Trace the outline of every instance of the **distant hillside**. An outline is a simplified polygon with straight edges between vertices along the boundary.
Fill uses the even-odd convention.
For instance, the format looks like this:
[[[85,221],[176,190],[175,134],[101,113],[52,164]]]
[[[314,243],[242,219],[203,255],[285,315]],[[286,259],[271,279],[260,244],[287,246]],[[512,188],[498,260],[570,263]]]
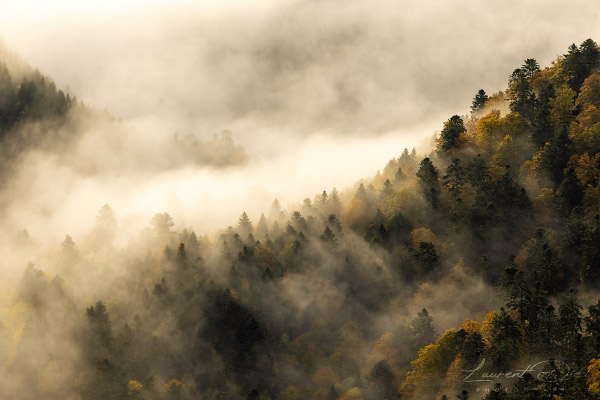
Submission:
[[[95,111],[57,87],[51,79],[43,75],[0,46],[0,154],[5,178],[14,167],[14,159],[31,150],[41,150],[55,155],[76,154],[78,143],[85,139],[94,142],[97,154],[87,154],[75,167],[81,171],[108,171],[116,168],[134,168],[141,171],[170,169],[190,165],[204,165],[218,167],[243,164],[248,159],[244,149],[234,143],[231,134],[227,130],[206,139],[198,138],[195,133],[185,132],[183,139],[173,137],[173,132],[159,132],[155,135],[161,137],[154,148],[141,144],[133,149],[127,139],[140,134],[133,131],[108,113]],[[104,155],[110,153],[120,161],[117,166],[106,162]],[[127,157],[127,152],[136,153],[136,157]]]

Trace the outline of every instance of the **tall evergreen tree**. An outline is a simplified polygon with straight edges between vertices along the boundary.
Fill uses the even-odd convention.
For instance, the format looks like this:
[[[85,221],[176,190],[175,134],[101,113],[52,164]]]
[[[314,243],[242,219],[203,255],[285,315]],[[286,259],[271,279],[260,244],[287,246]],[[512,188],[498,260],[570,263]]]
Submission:
[[[475,96],[472,102],[471,108],[471,112],[474,114],[479,112],[482,111],[485,105],[489,98],[485,91],[482,89],[480,89]]]
[[[554,133],[554,128],[551,116],[551,109],[550,100],[555,96],[553,84],[547,83],[541,89],[537,99],[532,137],[532,140],[536,146],[541,147],[553,137]]]
[[[559,316],[558,325],[560,329],[559,340],[561,355],[566,363],[575,366],[582,366],[584,359],[584,345],[583,338],[581,333],[583,325],[582,308],[577,302],[574,289],[570,289],[567,295],[563,295],[559,307]]]
[[[463,119],[459,115],[454,115],[446,121],[438,139],[438,148],[443,151],[447,151],[456,146],[457,146],[460,136],[462,133],[466,132]]]
[[[419,180],[419,185],[427,201],[433,209],[437,209],[439,205],[438,197],[439,195],[439,190],[438,171],[429,158],[425,158],[421,161],[419,169],[416,174],[416,175]]]
[[[508,92],[510,101],[509,105],[511,112],[518,113],[532,122],[534,121],[535,105],[535,96],[529,80],[527,71],[522,68],[519,68],[514,70],[509,79],[509,88]]]

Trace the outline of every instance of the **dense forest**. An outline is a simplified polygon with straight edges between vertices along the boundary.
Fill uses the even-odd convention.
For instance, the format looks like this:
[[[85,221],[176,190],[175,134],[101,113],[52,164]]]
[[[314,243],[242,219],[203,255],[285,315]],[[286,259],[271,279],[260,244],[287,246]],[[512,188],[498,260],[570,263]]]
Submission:
[[[352,189],[327,189],[285,210],[276,199],[255,222],[242,209],[237,223],[211,235],[198,236],[191,227],[175,231],[172,215],[159,211],[148,223],[148,227],[122,247],[113,241],[121,225],[116,212],[107,204],[99,210],[95,225],[81,238],[66,237],[60,246],[25,266],[18,287],[0,293],[0,399],[318,399],[322,400],[397,399],[600,399],[600,154],[600,48],[589,38],[542,69],[534,59],[528,59],[509,76],[507,89],[488,95],[483,89],[475,94],[469,115],[454,115],[444,122],[429,155],[403,149],[374,176],[360,180]],[[6,67],[0,66],[0,142],[4,166],[51,131],[61,132],[66,147],[83,125],[77,118],[95,113],[34,72],[15,79]],[[182,159],[194,161],[197,154],[214,154],[209,142],[175,139],[169,151],[182,151]],[[25,230],[13,234],[12,250],[22,256],[39,252],[37,241]],[[235,148],[230,135],[225,133],[212,144]],[[240,148],[236,163],[246,158]],[[2,178],[10,180],[10,168]]]

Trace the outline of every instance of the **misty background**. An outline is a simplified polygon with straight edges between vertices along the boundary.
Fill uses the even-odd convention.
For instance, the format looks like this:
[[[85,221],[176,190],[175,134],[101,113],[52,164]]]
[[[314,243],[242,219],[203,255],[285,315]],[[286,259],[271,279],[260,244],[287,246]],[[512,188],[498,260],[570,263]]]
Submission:
[[[42,232],[55,245],[68,232],[77,239],[92,222],[99,207],[108,202],[128,230],[124,238],[139,231],[156,211],[170,211],[179,227],[191,225],[201,233],[232,224],[244,209],[254,221],[276,197],[285,206],[301,202],[303,198],[337,186],[341,189],[385,166],[380,163],[400,154],[404,147],[427,150],[434,133],[451,114],[467,114],[473,94],[482,87],[490,93],[503,88],[514,66],[530,56],[546,66],[571,43],[598,36],[598,8],[583,0],[567,6],[562,2],[468,1],[395,2],[377,1],[242,1],[217,6],[211,2],[105,1],[80,2],[65,0],[52,2],[4,0],[0,3],[0,34],[5,46],[91,108],[115,116],[117,123],[91,126],[64,157],[51,157],[42,152],[25,155],[12,189],[16,200],[6,211],[6,233],[27,228],[35,238]],[[243,161],[218,166],[213,163],[178,164],[165,143],[190,137],[206,142],[225,130],[231,131],[232,148],[242,148]]]
[[[481,88],[494,97],[489,106],[507,111],[500,94],[513,70],[528,57],[548,66],[572,44],[598,36],[598,10],[584,2],[489,2],[289,1],[242,1],[216,6],[210,2],[108,1],[0,1],[0,107],[0,154],[0,361],[0,397],[23,392],[33,400],[38,392],[49,398],[138,398],[143,389],[152,398],[176,398],[171,391],[184,390],[190,399],[198,389],[208,398],[260,398],[265,398],[300,399],[296,385],[322,399],[330,392],[368,392],[379,367],[387,371],[387,389],[396,394],[402,377],[412,386],[409,370],[419,351],[448,329],[471,325],[475,358],[442,366],[438,370],[455,374],[482,354],[507,354],[491,332],[502,298],[506,274],[513,272],[525,289],[544,276],[550,298],[535,304],[533,315],[544,308],[551,327],[562,304],[558,294],[587,273],[582,305],[590,306],[600,277],[590,274],[585,251],[596,254],[597,226],[582,218],[565,221],[578,202],[561,202],[579,188],[574,170],[556,182],[556,194],[546,175],[537,175],[552,157],[550,142],[536,150],[526,121],[523,129],[497,111],[479,120],[468,115],[473,96]],[[583,155],[571,158],[589,184],[586,201],[597,199],[597,162]],[[448,142],[449,123],[434,152],[434,136],[455,113],[466,144]],[[565,85],[569,57],[560,65],[533,73]],[[600,77],[590,66],[579,105],[586,107]],[[558,99],[573,99],[566,88],[546,101],[550,116],[562,115]],[[501,129],[480,135],[486,117],[497,121]],[[556,339],[557,349],[577,358],[566,340]],[[456,154],[462,157],[470,176],[465,182]],[[441,349],[454,332],[446,332],[437,344]],[[600,61],[599,50],[588,61],[595,69]],[[517,276],[517,269],[533,271],[531,277]],[[564,115],[576,118],[568,106]]]

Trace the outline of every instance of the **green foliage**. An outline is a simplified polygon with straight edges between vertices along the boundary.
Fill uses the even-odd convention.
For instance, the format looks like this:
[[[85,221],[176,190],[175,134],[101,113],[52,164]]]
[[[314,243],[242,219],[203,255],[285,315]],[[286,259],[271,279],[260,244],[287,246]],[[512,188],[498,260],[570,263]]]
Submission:
[[[442,178],[445,186],[447,187],[453,197],[456,198],[461,194],[461,189],[462,185],[466,182],[466,175],[461,163],[460,159],[455,158],[446,170],[446,174]]]
[[[567,295],[563,295],[559,307],[559,316],[558,320],[559,334],[559,343],[561,355],[566,363],[572,365],[582,366],[584,358],[584,346],[582,334],[583,323],[583,319],[581,311],[582,307],[576,302],[575,292],[572,288]]]
[[[532,140],[537,147],[541,147],[553,137],[554,131],[554,125],[551,118],[551,109],[550,101],[555,95],[553,86],[549,82],[542,87],[537,98],[534,122],[534,127],[532,135]]]
[[[510,101],[509,105],[511,112],[519,114],[531,121],[534,119],[535,107],[535,95],[530,83],[530,66],[523,66],[525,67],[515,69],[509,78],[509,87],[508,96]]]
[[[586,39],[578,48],[574,43],[568,48],[568,53],[564,55],[564,59],[561,65],[561,71],[563,79],[565,79],[571,88],[576,92],[578,92],[584,80],[598,64],[600,60],[600,52],[596,43],[590,39]]]
[[[370,385],[369,395],[373,398],[382,399],[391,399],[395,397],[396,388],[395,383],[395,377],[387,360],[381,360],[372,368],[367,377],[367,380]]]
[[[546,144],[541,151],[540,161],[540,165],[547,174],[550,179],[558,186],[562,180],[564,176],[563,170],[567,167],[569,159],[572,153],[572,142],[568,136],[568,132],[564,129],[552,136],[552,138],[549,143]]]
[[[251,371],[260,365],[264,358],[268,356],[268,349],[267,345],[269,340],[268,334],[262,325],[249,310],[238,303],[231,295],[230,291],[219,291],[211,295],[211,301],[204,310],[204,315],[206,320],[203,330],[203,337],[214,346],[214,348],[229,365],[236,370],[243,372]]]
[[[487,356],[495,367],[504,370],[509,370],[511,363],[517,360],[520,355],[520,345],[522,341],[522,334],[519,329],[517,321],[502,307],[500,313],[492,322],[491,340],[490,347],[487,351]]]
[[[462,133],[466,132],[463,119],[459,115],[454,115],[448,119],[445,123],[438,140],[438,145],[439,149],[443,151],[447,151],[454,147],[458,145],[459,138]]]
[[[75,103],[68,94],[66,95],[62,90],[58,90],[53,82],[48,80],[37,71],[19,82],[14,81],[5,65],[0,62],[0,140],[5,138],[9,131],[18,124],[44,119],[51,119],[64,120],[68,111]]]
[[[427,201],[433,209],[437,209],[439,205],[438,197],[439,193],[438,171],[429,158],[424,158],[421,162],[416,175],[419,180],[419,185]]]
[[[329,227],[330,226],[326,226],[323,232],[320,237],[320,240],[325,243],[335,244],[336,240],[335,235]]]
[[[473,99],[471,107],[471,112],[474,114],[478,112],[482,111],[489,97],[483,89],[480,89]]]
[[[416,318],[411,321],[411,337],[410,341],[413,347],[418,349],[435,342],[436,332],[433,323],[433,319],[427,310],[425,308],[418,312]]]
[[[463,390],[455,396],[459,400],[469,400],[469,393],[467,390]]]

